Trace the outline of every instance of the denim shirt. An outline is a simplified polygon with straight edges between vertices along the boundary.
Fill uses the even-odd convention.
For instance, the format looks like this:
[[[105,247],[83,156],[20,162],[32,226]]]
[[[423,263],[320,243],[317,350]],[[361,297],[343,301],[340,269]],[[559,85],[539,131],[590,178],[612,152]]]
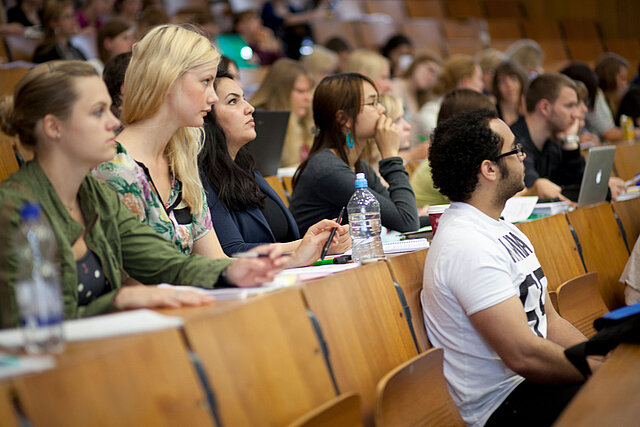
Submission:
[[[222,270],[229,264],[230,260],[214,260],[196,255],[185,256],[171,243],[163,238],[135,215],[120,201],[116,192],[108,186],[90,175],[84,179],[78,193],[80,206],[85,222],[85,240],[88,247],[98,256],[105,276],[113,289],[83,307],[78,307],[77,277],[76,262],[71,247],[83,232],[83,226],[71,218],[37,160],[28,163],[0,185],[0,270],[0,326],[7,327],[18,325],[19,319],[14,292],[18,262],[11,248],[12,239],[20,224],[19,210],[28,201],[39,202],[58,242],[57,260],[60,269],[65,319],[94,315],[114,310],[113,301],[115,294],[129,275],[146,284],[167,283],[182,285],[193,285],[211,288],[215,286]]]

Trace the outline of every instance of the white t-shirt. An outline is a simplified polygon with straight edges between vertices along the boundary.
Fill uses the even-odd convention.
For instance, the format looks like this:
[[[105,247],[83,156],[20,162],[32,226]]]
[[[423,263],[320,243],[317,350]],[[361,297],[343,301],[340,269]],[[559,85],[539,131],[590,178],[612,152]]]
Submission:
[[[469,204],[454,202],[441,217],[436,235],[431,245],[426,259],[423,289],[421,296],[424,318],[428,337],[433,346],[444,348],[444,372],[449,390],[466,423],[472,426],[483,426],[489,417],[524,378],[512,371],[477,331],[468,318],[473,314],[502,302],[515,295],[521,299],[533,333],[545,338],[547,334],[547,321],[544,309],[547,282],[529,239],[509,222],[494,220]]]

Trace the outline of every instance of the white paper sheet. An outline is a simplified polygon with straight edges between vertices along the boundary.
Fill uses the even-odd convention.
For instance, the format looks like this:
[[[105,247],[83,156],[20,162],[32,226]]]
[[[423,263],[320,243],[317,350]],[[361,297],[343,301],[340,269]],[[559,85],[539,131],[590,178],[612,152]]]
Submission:
[[[512,223],[526,221],[532,213],[539,198],[535,196],[531,196],[529,197],[513,197],[507,200],[501,215],[505,220]]]
[[[141,309],[93,317],[64,321],[63,326],[65,340],[70,342],[97,339],[174,328],[182,327],[183,321],[180,317],[168,316],[146,309]],[[21,329],[9,329],[0,331],[0,346],[17,349],[23,347],[23,335]]]

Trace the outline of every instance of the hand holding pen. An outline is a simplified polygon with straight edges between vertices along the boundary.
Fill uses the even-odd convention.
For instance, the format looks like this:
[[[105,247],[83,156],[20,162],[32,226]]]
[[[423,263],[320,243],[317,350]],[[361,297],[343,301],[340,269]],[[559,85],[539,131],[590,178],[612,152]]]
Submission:
[[[337,227],[332,229],[328,239],[326,243],[323,248],[321,255],[320,260],[324,260],[326,256],[330,246],[334,238],[336,233]],[[341,224],[343,216],[345,211],[345,207],[343,206],[340,211],[340,212],[336,221],[339,224]]]

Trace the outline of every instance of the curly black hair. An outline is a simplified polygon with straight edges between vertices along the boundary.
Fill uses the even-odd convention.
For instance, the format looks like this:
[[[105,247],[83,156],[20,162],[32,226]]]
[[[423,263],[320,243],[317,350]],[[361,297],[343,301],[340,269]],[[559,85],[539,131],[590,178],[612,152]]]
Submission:
[[[429,160],[434,186],[452,201],[465,202],[470,198],[475,189],[478,182],[478,174],[482,161],[486,159],[494,159],[500,154],[504,140],[489,128],[489,121],[497,118],[496,112],[486,109],[480,109],[459,114],[452,117],[437,126],[433,134],[429,154]]]

